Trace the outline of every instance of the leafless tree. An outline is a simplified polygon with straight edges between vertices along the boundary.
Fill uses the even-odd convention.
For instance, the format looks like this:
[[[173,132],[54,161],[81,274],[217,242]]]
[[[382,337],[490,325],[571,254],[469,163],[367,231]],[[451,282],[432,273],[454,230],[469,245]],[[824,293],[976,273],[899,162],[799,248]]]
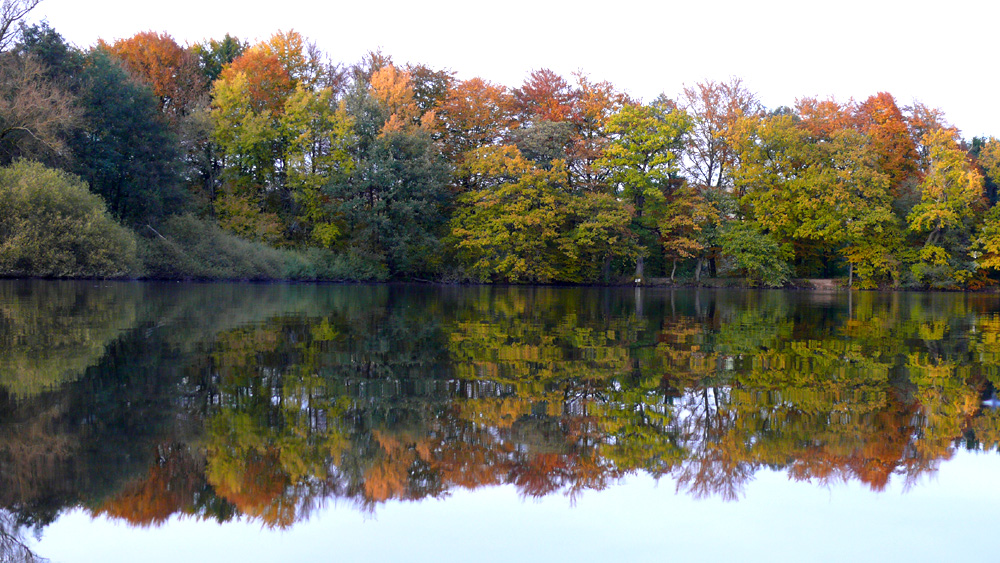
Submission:
[[[61,134],[76,123],[79,116],[71,94],[45,78],[41,64],[32,57],[18,56],[11,53],[0,53],[0,161],[6,161],[18,157],[62,156],[65,151]]]
[[[23,526],[19,525],[14,515],[5,510],[0,510],[0,563],[32,563],[42,561],[28,546],[23,537]]]
[[[18,23],[33,9],[42,1],[40,0],[3,0],[0,6],[0,51],[6,51],[17,38]]]

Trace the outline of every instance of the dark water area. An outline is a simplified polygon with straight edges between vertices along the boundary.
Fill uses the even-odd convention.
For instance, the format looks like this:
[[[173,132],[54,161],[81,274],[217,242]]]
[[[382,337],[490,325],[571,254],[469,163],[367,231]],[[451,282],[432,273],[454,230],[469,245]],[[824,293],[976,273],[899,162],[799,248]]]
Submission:
[[[211,284],[2,281],[0,285],[0,561],[50,557],[52,561],[285,560],[699,560],[992,559],[993,522],[1000,511],[1000,400],[1000,296],[936,293],[832,293],[650,289]]]

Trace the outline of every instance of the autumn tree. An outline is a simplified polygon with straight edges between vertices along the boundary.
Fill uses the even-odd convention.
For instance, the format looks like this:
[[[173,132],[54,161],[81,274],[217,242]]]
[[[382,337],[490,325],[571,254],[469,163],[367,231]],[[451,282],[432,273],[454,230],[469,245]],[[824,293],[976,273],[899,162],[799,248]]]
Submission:
[[[286,104],[299,87],[309,91],[318,79],[320,68],[317,57],[302,36],[294,32],[279,32],[266,41],[253,46],[224,69],[213,86],[213,140],[223,155],[223,176],[226,193],[216,201],[215,207],[222,225],[270,242],[278,242],[286,239],[288,225],[293,215],[294,198],[288,183],[288,153],[291,141],[290,133],[281,126]]]
[[[702,268],[707,265],[711,276],[717,272],[717,258],[719,251],[719,230],[730,216],[735,205],[733,189],[733,169],[737,165],[732,137],[736,123],[741,119],[758,115],[763,109],[755,94],[746,87],[741,79],[733,77],[726,81],[707,80],[683,89],[681,105],[692,119],[692,126],[686,138],[683,162],[685,174],[690,184],[715,210],[715,217],[705,223],[698,239],[704,250],[698,254],[698,261],[695,267],[695,278],[700,279]]]
[[[516,128],[518,123],[514,96],[505,86],[489,83],[478,77],[452,85],[437,111],[437,127],[440,132],[443,154],[456,166],[461,165],[467,152],[478,148],[503,144],[507,141],[512,129]],[[465,189],[470,186],[466,182]]]
[[[998,198],[998,187],[1000,187],[1000,141],[994,137],[986,139],[977,137],[973,139],[970,152],[982,173],[990,205],[995,205]]]
[[[853,101],[841,103],[832,98],[822,99],[808,97],[797,99],[794,110],[799,120],[799,126],[807,133],[809,138],[813,140],[830,140],[839,132],[850,129],[857,129]]]
[[[429,131],[433,126],[435,115],[434,110],[422,111],[416,100],[409,72],[404,70],[398,70],[394,65],[389,64],[374,72],[371,77],[369,84],[372,96],[378,101],[389,115],[381,129],[381,133],[408,131],[417,126]]]
[[[601,192],[608,193],[606,171],[597,165],[610,141],[610,134],[607,130],[607,124],[613,115],[632,102],[625,94],[617,90],[611,83],[606,81],[594,82],[581,72],[576,74],[576,93],[571,122],[573,126],[573,134],[565,151],[571,185],[580,189],[597,193]]]
[[[617,257],[629,257],[635,254],[633,237],[625,228],[629,213],[617,200],[606,195],[594,194],[573,195],[568,188],[568,174],[562,161],[556,160],[548,167],[542,167],[526,158],[515,147],[509,146],[485,147],[470,152],[464,165],[477,188],[460,196],[451,223],[451,240],[460,261],[471,275],[479,279],[523,283],[543,283],[555,281],[587,281],[596,279],[599,272],[606,280],[611,260]]]
[[[888,176],[881,171],[869,137],[852,129],[835,124],[844,115],[831,105],[818,117],[815,109],[810,110],[809,124],[793,115],[778,115],[758,120],[746,120],[738,126],[744,138],[737,146],[740,165],[735,175],[737,190],[745,194],[741,199],[744,212],[767,233],[774,233],[780,242],[795,245],[796,258],[802,271],[819,268],[830,270],[831,264],[822,264],[822,260],[846,259],[851,269],[858,266],[866,283],[875,278],[898,278],[899,233],[891,206],[892,200]]]
[[[958,145],[955,132],[944,128],[936,128],[929,131],[921,143],[927,149],[927,167],[920,185],[921,199],[907,217],[908,229],[915,234],[928,234],[919,251],[918,260],[911,269],[918,281],[934,285],[963,285],[973,274],[968,253],[971,222],[983,205],[983,178],[969,161],[965,152]]]
[[[758,114],[762,107],[755,94],[748,90],[739,78],[732,78],[727,82],[709,80],[684,88],[681,105],[691,118],[693,123],[686,139],[684,169],[690,182],[701,190],[732,188],[732,169],[736,164],[734,151],[730,139],[736,120]]]
[[[894,194],[898,196],[901,192],[903,183],[912,178],[917,173],[917,157],[916,146],[910,135],[906,119],[890,93],[881,92],[870,97],[857,106],[855,119],[858,129],[870,137],[873,150],[877,156],[877,162],[883,173],[887,174]]]
[[[160,101],[160,110],[175,122],[191,112],[206,93],[207,82],[200,68],[197,54],[191,49],[180,47],[169,34],[149,31],[136,34],[130,38],[116,41],[109,45],[101,44],[123,63],[124,67],[135,77],[149,86]]]
[[[683,111],[669,110],[663,105],[625,106],[608,121],[607,128],[612,140],[606,148],[604,155],[597,163],[607,171],[612,191],[633,210],[633,227],[639,234],[640,244],[645,247],[636,260],[635,278],[644,279],[644,257],[655,248],[657,239],[657,222],[664,218],[665,205],[675,199],[695,194],[677,190],[680,186],[680,157],[685,135],[690,126],[690,118]]]
[[[533,70],[521,86],[514,93],[519,113],[523,122],[534,123],[543,121],[556,122],[567,121],[572,117],[575,100],[577,95],[568,81],[549,69]]]

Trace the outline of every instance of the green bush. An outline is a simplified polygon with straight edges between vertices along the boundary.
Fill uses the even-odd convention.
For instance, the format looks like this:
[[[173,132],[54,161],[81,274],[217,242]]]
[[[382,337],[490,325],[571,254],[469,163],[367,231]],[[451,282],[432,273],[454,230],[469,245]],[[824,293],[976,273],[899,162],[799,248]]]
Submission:
[[[341,280],[366,281],[383,280],[388,276],[383,265],[352,252],[341,256],[328,250],[313,248],[302,251],[274,248],[259,242],[248,241],[224,230],[212,222],[198,218],[190,214],[169,217],[157,230],[147,226],[141,234],[140,255],[143,265],[143,277],[159,279],[276,280]]]
[[[376,258],[351,249],[342,255],[329,250],[316,248],[310,248],[300,253],[300,260],[292,264],[288,274],[288,279],[301,280],[358,281],[384,281],[388,279],[389,275],[387,266]]]
[[[274,280],[287,279],[289,271],[304,268],[303,259],[296,253],[245,240],[223,230],[213,223],[199,219],[191,214],[170,217],[155,231],[150,227],[145,228],[140,249],[144,277],[160,279],[219,279],[242,280]]]
[[[737,268],[745,272],[749,282],[753,285],[762,285],[770,287],[780,287],[787,283],[791,276],[791,269],[788,263],[790,252],[777,241],[772,234],[763,232],[756,223],[743,222],[729,224],[721,231],[721,246],[723,254],[731,258],[736,262]]]
[[[22,160],[0,170],[0,276],[76,277],[121,277],[131,275],[136,265],[136,241],[133,233],[113,220],[100,197],[90,192],[83,181],[67,173],[46,167],[40,163]]]

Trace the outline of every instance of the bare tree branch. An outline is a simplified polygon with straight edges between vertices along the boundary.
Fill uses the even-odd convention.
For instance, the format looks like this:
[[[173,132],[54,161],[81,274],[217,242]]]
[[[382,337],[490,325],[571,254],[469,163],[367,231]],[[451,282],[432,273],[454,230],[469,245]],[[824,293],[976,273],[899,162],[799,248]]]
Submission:
[[[0,6],[0,51],[6,51],[15,40],[17,36],[15,25],[21,20],[42,1],[40,0],[3,0]]]

